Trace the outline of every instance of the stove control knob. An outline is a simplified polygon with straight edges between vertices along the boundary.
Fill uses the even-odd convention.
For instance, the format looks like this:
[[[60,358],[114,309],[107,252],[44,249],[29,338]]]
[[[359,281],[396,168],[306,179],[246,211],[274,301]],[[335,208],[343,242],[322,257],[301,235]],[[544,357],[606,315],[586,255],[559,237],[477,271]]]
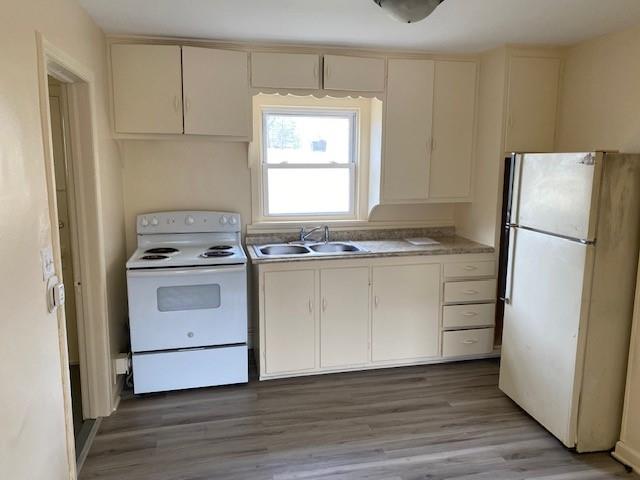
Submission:
[[[190,215],[185,218],[185,223],[188,225],[193,225],[195,222],[195,220],[193,216]]]
[[[141,226],[143,227],[147,227],[149,224],[148,218],[144,217],[141,220]]]
[[[232,217],[229,219],[229,223],[232,225],[236,225],[238,222],[236,217]]]
[[[222,216],[219,221],[223,225],[227,224],[229,220],[227,216]]]
[[[157,226],[159,223],[159,221],[157,217],[153,217],[151,220],[151,225],[153,226]]]

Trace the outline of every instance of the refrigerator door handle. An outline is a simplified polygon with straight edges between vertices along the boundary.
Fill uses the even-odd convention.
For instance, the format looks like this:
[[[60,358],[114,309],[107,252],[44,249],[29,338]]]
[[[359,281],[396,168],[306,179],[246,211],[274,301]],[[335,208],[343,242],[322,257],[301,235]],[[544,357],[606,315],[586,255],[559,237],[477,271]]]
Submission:
[[[505,304],[510,304],[513,288],[513,260],[515,251],[516,241],[516,229],[517,227],[510,225],[509,230],[509,241],[507,261],[507,267],[505,288],[504,299]]]

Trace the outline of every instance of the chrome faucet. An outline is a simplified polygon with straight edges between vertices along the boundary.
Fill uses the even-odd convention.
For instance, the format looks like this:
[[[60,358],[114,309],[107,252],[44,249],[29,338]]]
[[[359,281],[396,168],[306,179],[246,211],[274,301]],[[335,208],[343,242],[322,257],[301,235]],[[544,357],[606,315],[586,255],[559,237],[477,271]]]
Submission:
[[[329,242],[329,226],[327,225],[315,227],[306,232],[304,226],[301,227],[299,235],[299,239],[302,243],[306,242],[310,235],[319,230],[324,228],[324,242],[327,243]]]

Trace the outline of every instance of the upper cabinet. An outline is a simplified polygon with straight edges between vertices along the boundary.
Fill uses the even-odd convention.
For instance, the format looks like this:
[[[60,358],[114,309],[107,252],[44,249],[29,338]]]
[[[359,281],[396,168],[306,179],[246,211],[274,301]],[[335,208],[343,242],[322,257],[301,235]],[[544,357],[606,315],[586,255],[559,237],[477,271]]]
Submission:
[[[304,89],[320,89],[320,55],[310,54],[284,53],[254,52],[251,55],[251,83],[253,87]]]
[[[556,118],[561,62],[559,58],[512,56],[509,63],[505,149],[508,152],[549,152],[554,150]]]
[[[324,55],[324,64],[323,88],[327,90],[357,91],[364,92],[382,92],[385,88],[385,60],[382,58],[373,58],[331,55]]]
[[[119,133],[140,133],[179,134],[183,132],[181,63],[181,47],[171,45],[135,45],[113,44],[111,48],[115,131]]]
[[[386,109],[384,121],[384,144],[382,164],[382,203],[400,203],[423,202],[428,199],[429,171],[431,151],[432,111],[433,105],[434,62],[430,60],[418,60],[392,59],[388,62]]]
[[[184,46],[182,51],[184,122],[184,133],[189,134],[231,136],[229,137],[248,137],[251,120],[251,111],[249,90],[248,54],[244,52],[191,47]]]
[[[431,162],[429,180],[429,198],[440,201],[467,199],[471,193],[472,162],[474,153],[474,138],[476,103],[477,66],[475,62],[453,61],[437,61],[435,68],[435,76]]]
[[[244,139],[249,138],[251,123],[248,66],[248,56],[246,52],[166,45],[113,44],[111,48],[115,131],[122,134],[195,134]]]
[[[469,202],[471,193],[471,178],[473,170],[477,72],[476,62],[467,61],[442,61],[389,59],[388,64],[387,91],[384,120],[384,144],[381,169],[382,203]],[[371,173],[379,171],[374,163]]]

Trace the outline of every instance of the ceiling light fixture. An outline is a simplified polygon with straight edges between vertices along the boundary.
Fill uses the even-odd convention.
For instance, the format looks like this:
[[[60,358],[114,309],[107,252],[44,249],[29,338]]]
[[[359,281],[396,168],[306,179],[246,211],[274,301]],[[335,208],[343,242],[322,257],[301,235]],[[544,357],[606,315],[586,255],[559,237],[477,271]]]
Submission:
[[[372,0],[379,6],[394,18],[404,23],[413,23],[421,21],[432,13],[444,0]]]

